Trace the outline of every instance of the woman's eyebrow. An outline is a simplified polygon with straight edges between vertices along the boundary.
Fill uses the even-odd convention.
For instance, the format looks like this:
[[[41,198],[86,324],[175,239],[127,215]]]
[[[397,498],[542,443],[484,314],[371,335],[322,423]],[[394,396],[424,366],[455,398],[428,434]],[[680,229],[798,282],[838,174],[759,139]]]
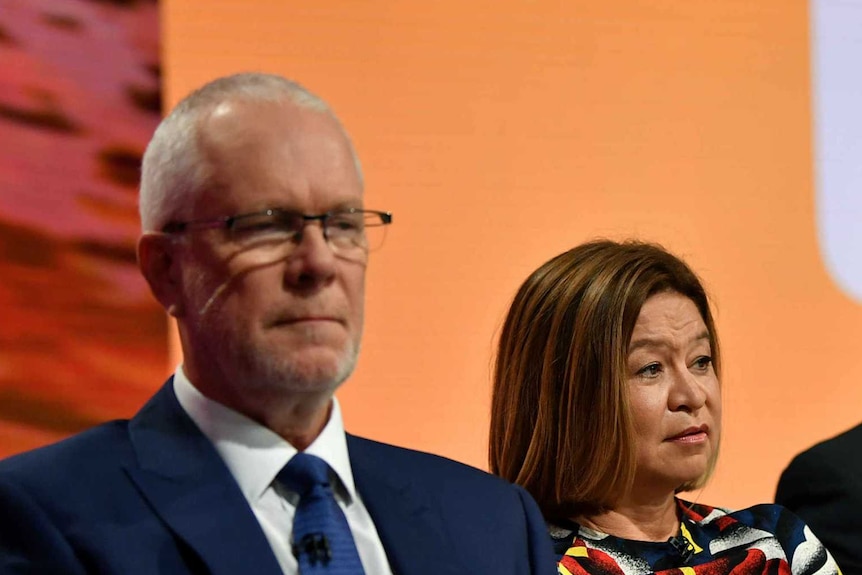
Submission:
[[[663,337],[652,337],[646,336],[631,341],[628,351],[630,353],[642,348],[672,347],[672,345],[668,339]],[[702,340],[710,340],[709,330],[704,330],[691,340],[693,342],[698,342]]]

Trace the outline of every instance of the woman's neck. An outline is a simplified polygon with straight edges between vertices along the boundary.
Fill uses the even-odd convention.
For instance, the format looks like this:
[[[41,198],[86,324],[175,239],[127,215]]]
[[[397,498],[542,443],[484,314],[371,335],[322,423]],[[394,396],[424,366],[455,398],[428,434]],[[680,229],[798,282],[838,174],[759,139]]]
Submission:
[[[637,501],[627,498],[615,505],[614,509],[595,515],[574,517],[576,522],[589,528],[621,538],[633,540],[663,542],[679,533],[679,521],[676,504],[673,494],[664,498],[647,502]]]

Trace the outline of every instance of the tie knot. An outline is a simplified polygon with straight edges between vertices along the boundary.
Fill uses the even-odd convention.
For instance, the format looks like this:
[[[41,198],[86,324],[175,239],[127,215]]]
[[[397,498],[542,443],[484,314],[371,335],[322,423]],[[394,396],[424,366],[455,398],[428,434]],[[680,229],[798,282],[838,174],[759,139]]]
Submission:
[[[277,477],[280,482],[303,497],[311,491],[315,486],[328,486],[330,466],[322,459],[313,455],[299,452],[289,461],[279,473]]]

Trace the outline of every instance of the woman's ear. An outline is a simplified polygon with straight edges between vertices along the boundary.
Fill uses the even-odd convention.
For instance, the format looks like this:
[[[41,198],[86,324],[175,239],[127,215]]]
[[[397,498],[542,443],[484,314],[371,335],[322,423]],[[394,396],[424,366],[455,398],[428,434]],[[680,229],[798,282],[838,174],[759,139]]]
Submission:
[[[181,270],[176,257],[176,251],[177,243],[173,237],[166,234],[155,232],[143,233],[137,244],[137,258],[140,271],[148,283],[152,293],[170,315],[176,318],[181,317],[184,312],[182,306],[183,298]]]

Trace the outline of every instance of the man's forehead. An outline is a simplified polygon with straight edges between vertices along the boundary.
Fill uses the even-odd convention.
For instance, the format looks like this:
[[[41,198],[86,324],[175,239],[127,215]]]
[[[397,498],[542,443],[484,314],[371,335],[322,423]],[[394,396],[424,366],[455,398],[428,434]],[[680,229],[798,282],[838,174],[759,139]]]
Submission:
[[[349,139],[338,121],[330,113],[300,106],[288,101],[228,100],[214,107],[202,117],[198,126],[198,137],[201,149],[208,154],[237,153],[250,147],[265,151],[278,149],[288,145],[297,146],[310,141],[324,142],[334,149],[343,149],[353,155]]]
[[[340,207],[362,207],[362,184],[357,163],[348,139],[335,119],[328,113],[298,106],[290,102],[227,101],[212,108],[206,126],[201,129],[200,148],[204,163],[209,166],[207,186],[195,203],[194,212],[202,211],[209,217],[213,210],[220,212],[236,210],[244,211],[277,208],[305,211],[328,211]]]

